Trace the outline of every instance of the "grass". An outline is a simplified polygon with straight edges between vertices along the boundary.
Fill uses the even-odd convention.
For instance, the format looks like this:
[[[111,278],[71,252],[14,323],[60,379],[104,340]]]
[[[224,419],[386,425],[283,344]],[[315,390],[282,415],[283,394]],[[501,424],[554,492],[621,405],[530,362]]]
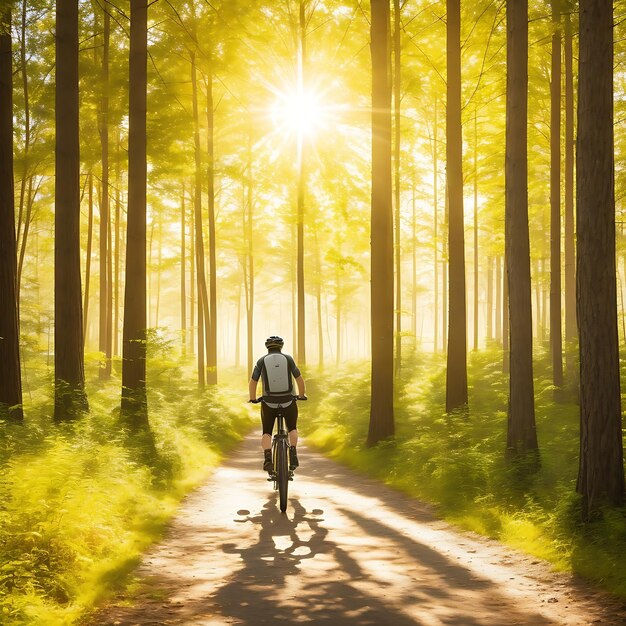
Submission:
[[[241,381],[225,373],[218,389],[198,391],[194,373],[173,357],[167,345],[151,352],[148,372],[150,432],[138,438],[124,431],[119,420],[120,377],[104,385],[97,381],[96,356],[86,360],[92,377],[86,384],[91,411],[73,424],[55,425],[52,420],[52,384],[48,369],[42,365],[39,372],[28,372],[32,397],[27,397],[24,424],[0,423],[0,622],[4,624],[73,624],[117,590],[129,584],[129,576],[146,547],[159,538],[183,496],[205,479],[226,452],[250,429],[254,419],[243,403],[232,400],[242,396]]]
[[[52,382],[49,368],[29,369],[25,424],[0,423],[0,623],[9,625],[34,624],[59,625],[74,624],[118,590],[133,584],[130,575],[144,550],[159,538],[184,495],[203,481],[224,455],[259,418],[244,405],[246,386],[240,372],[220,372],[220,387],[198,392],[193,368],[174,358],[168,344],[152,346],[149,363],[150,434],[132,438],[122,427],[118,415],[120,388],[118,375],[105,385],[97,381],[98,355],[87,355],[89,413],[73,424],[55,425],[52,421]],[[365,447],[369,415],[369,366],[355,363],[329,375],[312,371],[306,373],[309,401],[302,409],[300,427],[308,442],[337,459],[433,505],[445,519],[552,562],[557,569],[579,573],[626,599],[626,517],[623,509],[605,511],[602,519],[583,525],[579,498],[575,493],[578,452],[578,409],[574,402],[555,402],[544,357],[537,358],[535,391],[538,436],[541,449],[539,470],[531,473],[505,461],[507,382],[496,350],[471,354],[469,365],[470,415],[447,415],[444,410],[445,364],[442,358],[416,354],[407,359],[396,389],[395,412],[397,436],[372,448]]]
[[[574,400],[555,402],[546,359],[538,355],[535,370],[536,421],[540,450],[540,467],[532,472],[522,464],[505,461],[508,379],[502,372],[499,352],[488,350],[470,355],[468,372],[470,415],[445,414],[445,363],[442,357],[415,355],[407,359],[396,387],[395,411],[396,437],[373,447],[365,446],[369,416],[369,366],[364,362],[332,374],[332,383],[322,374],[309,376],[310,399],[306,413],[317,417],[299,421],[307,442],[340,461],[433,505],[441,516],[465,529],[495,538],[508,545],[549,561],[559,570],[579,574],[626,599],[626,516],[625,509],[606,510],[600,519],[583,525],[580,498],[575,492],[578,463],[579,410]]]

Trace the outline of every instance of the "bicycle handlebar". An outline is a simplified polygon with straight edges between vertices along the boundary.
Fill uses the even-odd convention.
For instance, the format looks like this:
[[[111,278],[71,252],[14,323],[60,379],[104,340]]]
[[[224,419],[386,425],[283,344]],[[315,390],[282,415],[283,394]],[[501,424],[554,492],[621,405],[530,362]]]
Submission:
[[[299,396],[293,395],[292,398],[293,401],[305,401],[309,398],[305,395]],[[253,404],[259,403],[263,401],[263,396],[252,400],[248,400],[249,403],[255,403]]]

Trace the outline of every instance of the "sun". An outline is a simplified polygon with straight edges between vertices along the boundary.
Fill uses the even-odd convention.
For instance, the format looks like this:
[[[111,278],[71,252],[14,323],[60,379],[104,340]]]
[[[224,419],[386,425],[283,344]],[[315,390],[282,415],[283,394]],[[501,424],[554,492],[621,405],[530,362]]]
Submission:
[[[276,127],[288,133],[297,135],[299,139],[312,137],[325,126],[325,106],[319,93],[299,88],[292,91],[276,93],[277,97],[272,108],[272,119]]]

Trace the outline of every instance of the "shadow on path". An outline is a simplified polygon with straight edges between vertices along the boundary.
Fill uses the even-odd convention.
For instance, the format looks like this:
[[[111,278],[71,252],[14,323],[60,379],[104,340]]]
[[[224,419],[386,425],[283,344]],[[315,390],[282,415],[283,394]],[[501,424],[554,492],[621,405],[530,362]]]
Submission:
[[[426,507],[303,448],[300,454],[301,466],[291,486],[287,515],[279,513],[276,494],[262,477],[256,439],[248,439],[205,485],[188,499],[164,541],[149,554],[138,572],[142,583],[135,607],[114,606],[91,624],[194,624],[212,626],[227,624],[295,624],[427,626],[524,626],[603,624],[626,624],[626,613],[613,610],[600,620],[603,611],[591,596],[578,608],[562,583],[559,598],[552,597],[555,578],[535,577],[524,568],[532,561],[526,557],[516,557],[501,547],[451,532],[448,526],[432,518]]]

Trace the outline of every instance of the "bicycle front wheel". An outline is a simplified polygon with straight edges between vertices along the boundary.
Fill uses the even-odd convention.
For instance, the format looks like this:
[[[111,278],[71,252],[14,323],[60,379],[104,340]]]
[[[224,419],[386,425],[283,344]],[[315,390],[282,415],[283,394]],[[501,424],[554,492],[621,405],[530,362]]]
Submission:
[[[288,450],[285,442],[282,442],[276,449],[277,456],[276,461],[276,471],[279,495],[280,511],[285,513],[287,505],[288,485],[289,481],[288,476]]]

